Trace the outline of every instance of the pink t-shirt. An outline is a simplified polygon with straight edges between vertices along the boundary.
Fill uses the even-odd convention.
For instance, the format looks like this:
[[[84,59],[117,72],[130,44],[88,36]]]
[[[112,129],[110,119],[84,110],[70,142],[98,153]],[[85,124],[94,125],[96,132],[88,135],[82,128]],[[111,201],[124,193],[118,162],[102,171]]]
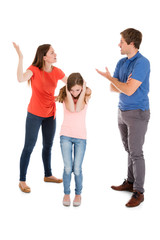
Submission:
[[[79,112],[71,112],[67,110],[64,102],[63,101],[64,115],[64,119],[61,127],[60,136],[62,135],[75,138],[86,139],[87,135],[86,130],[86,126],[85,121],[86,115],[87,105],[86,103],[84,109]]]

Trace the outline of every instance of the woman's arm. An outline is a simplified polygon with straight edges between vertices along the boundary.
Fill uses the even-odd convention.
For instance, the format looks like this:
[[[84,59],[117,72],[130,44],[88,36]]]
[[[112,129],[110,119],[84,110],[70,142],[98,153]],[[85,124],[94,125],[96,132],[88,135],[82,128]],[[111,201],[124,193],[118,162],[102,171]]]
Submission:
[[[13,42],[13,45],[16,50],[17,54],[18,54],[19,60],[17,70],[17,80],[20,82],[28,81],[32,76],[33,74],[31,70],[27,70],[27,71],[23,73],[23,56],[21,51],[19,47],[16,43]]]
[[[66,85],[67,83],[67,76],[65,76],[60,80],[63,81]]]

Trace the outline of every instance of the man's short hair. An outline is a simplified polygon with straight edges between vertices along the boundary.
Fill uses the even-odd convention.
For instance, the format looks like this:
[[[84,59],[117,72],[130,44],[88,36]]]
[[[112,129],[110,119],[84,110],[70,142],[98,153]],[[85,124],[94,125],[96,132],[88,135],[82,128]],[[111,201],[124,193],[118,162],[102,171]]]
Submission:
[[[142,39],[142,34],[141,32],[137,30],[132,28],[129,28],[125,30],[120,33],[127,43],[128,44],[130,44],[132,41],[133,43],[135,47],[135,48],[139,49]]]

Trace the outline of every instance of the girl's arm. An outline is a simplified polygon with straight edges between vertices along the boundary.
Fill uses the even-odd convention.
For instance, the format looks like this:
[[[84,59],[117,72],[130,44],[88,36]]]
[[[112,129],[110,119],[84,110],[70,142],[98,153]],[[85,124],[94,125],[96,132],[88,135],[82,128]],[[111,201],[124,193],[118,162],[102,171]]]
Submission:
[[[76,106],[76,110],[75,108],[76,112],[79,112],[83,109],[85,105],[85,101],[86,87],[86,82],[83,83],[83,88],[77,101]]]
[[[27,71],[23,73],[23,56],[21,51],[19,47],[16,43],[13,42],[13,45],[16,50],[17,54],[18,54],[19,60],[17,70],[17,80],[20,82],[22,82],[30,80],[30,78],[31,78],[33,74],[31,70],[27,70]]]
[[[73,99],[70,92],[68,91],[67,86],[66,84],[66,93],[67,95],[64,101],[65,103],[66,109],[71,112],[75,112],[75,107]]]
[[[91,97],[91,94],[92,92],[90,88],[86,87],[85,100],[87,103]]]

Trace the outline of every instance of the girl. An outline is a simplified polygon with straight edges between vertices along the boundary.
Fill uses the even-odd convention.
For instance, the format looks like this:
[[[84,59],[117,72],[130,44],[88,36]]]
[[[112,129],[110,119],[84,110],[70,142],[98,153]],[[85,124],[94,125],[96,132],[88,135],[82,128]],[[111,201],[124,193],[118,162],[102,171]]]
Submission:
[[[63,181],[52,176],[51,165],[51,150],[53,142],[56,126],[56,120],[55,118],[56,108],[54,96],[55,89],[57,85],[58,80],[61,79],[65,83],[67,82],[67,78],[63,72],[59,68],[53,67],[53,63],[57,62],[57,56],[53,48],[50,44],[45,44],[38,47],[34,60],[31,66],[23,74],[23,56],[19,47],[16,43],[13,43],[14,48],[15,48],[19,58],[17,73],[17,78],[19,82],[31,81],[32,92],[32,96],[30,102],[28,106],[28,112],[26,122],[26,131],[24,148],[21,155],[20,162],[20,180],[19,187],[23,192],[28,193],[32,190],[27,186],[26,181],[26,175],[31,153],[32,153],[34,146],[35,146],[40,126],[42,127],[43,147],[42,152],[42,156],[44,167],[45,173],[44,182],[54,182],[59,183]]]
[[[64,191],[63,206],[70,206],[70,189],[71,175],[73,170],[75,177],[75,197],[73,202],[73,206],[80,206],[81,202],[82,180],[82,164],[86,148],[86,133],[85,120],[88,100],[89,100],[92,91],[88,88],[86,88],[86,84],[82,77],[79,73],[72,73],[68,78],[67,82],[67,86],[63,87],[60,91],[56,101],[63,103],[64,113],[64,118],[63,123],[61,127],[60,138],[61,150],[63,158],[64,164],[63,182],[64,186]]]

